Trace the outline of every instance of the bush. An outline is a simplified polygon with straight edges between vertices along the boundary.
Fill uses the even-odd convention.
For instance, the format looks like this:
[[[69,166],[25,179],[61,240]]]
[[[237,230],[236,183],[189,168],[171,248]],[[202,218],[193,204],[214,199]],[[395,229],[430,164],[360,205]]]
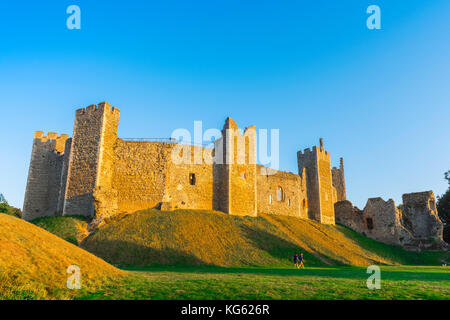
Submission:
[[[20,218],[22,213],[20,209],[14,207],[9,205],[4,196],[0,193],[0,213],[11,215]]]

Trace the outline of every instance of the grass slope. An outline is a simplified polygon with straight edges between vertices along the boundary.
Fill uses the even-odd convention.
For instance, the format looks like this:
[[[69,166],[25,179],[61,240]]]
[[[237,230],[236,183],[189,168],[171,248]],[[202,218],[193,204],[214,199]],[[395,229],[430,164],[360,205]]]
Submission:
[[[81,279],[83,287],[92,289],[101,284],[109,281],[109,277],[119,277],[125,273],[86,251],[32,224],[8,215],[0,214],[0,299],[61,299],[70,298],[77,294],[66,288],[66,282],[69,275],[65,273],[69,265],[78,265],[81,270]]]
[[[102,227],[82,242],[81,247],[111,263],[122,266],[200,266],[204,265],[228,267],[250,266],[261,267],[275,267],[292,266],[291,258],[294,253],[300,251],[304,253],[307,266],[343,265],[367,266],[373,264],[407,264],[440,265],[444,252],[425,253],[408,252],[398,247],[382,244],[362,236],[344,227],[322,225],[317,222],[290,217],[262,215],[256,218],[248,217],[230,216],[219,212],[184,210],[165,212],[149,209],[124,216]]]
[[[77,245],[88,235],[87,229],[88,221],[87,217],[79,216],[69,216],[65,217],[48,217],[40,218],[30,221],[35,225],[44,229],[62,238],[67,241]]]

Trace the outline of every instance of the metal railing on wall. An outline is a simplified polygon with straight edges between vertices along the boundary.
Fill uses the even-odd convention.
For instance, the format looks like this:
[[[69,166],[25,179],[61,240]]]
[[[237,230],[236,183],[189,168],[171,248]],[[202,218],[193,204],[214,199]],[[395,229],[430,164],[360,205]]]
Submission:
[[[209,143],[199,143],[187,142],[182,140],[178,140],[174,138],[120,138],[125,141],[146,142],[154,142],[173,143],[177,143],[207,148],[213,148],[214,145],[213,142]]]
[[[175,139],[173,138],[121,138],[122,140],[127,141],[147,142],[166,142],[175,143],[179,142]]]

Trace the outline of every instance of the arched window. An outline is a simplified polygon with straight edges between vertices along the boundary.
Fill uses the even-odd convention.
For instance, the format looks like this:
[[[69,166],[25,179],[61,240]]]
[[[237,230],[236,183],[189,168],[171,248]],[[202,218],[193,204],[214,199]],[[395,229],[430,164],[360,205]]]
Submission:
[[[272,204],[272,195],[269,195],[269,203]]]
[[[373,219],[371,217],[367,217],[366,220],[366,225],[369,230],[372,230],[374,227]]]
[[[281,187],[277,187],[276,193],[277,199],[277,201],[282,201],[283,199],[283,191]]]

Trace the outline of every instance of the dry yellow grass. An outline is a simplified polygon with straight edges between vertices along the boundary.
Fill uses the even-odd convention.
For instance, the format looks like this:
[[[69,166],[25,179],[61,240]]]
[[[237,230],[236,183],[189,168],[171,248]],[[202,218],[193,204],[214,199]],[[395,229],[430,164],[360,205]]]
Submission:
[[[81,246],[87,250],[115,265],[130,266],[169,265],[187,266],[191,265],[236,266],[291,266],[293,253],[303,252],[307,266],[340,265],[366,266],[373,264],[401,264],[406,263],[427,264],[423,257],[416,253],[407,252],[399,247],[390,246],[368,239],[340,226],[328,226],[313,221],[284,216],[262,215],[255,218],[234,216],[212,211],[180,210],[167,212],[151,209],[130,214],[110,222],[101,228],[94,234],[85,239]]]
[[[293,240],[308,251],[318,256],[326,257],[333,260],[346,264],[360,266],[365,266],[373,264],[396,264],[396,261],[382,256],[365,249],[358,243],[339,231],[338,227],[329,225],[320,224],[313,221],[282,216],[262,215],[283,231],[291,236]]]
[[[81,270],[81,279],[83,288],[88,290],[102,283],[110,277],[116,277],[126,273],[110,265],[101,259],[70,243],[32,224],[11,216],[0,214],[0,299],[18,299],[22,298],[45,299],[63,299],[72,297],[75,293],[65,287],[68,276],[66,272],[68,265],[78,265]]]

